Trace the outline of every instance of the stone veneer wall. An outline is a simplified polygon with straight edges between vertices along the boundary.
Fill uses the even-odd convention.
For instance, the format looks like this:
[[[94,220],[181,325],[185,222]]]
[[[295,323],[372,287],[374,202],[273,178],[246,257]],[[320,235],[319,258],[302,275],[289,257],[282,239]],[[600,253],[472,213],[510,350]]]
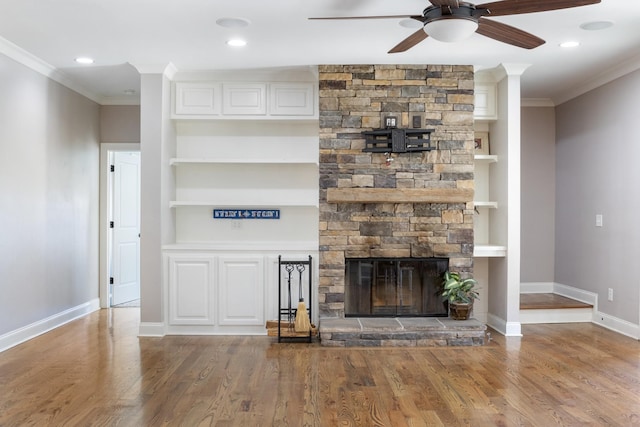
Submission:
[[[344,318],[345,258],[392,257],[450,257],[450,269],[464,274],[473,272],[473,257],[474,117],[474,74],[472,66],[423,65],[319,65],[320,105],[320,209],[319,312],[321,318]],[[393,161],[387,165],[385,154],[361,152],[365,143],[361,132],[381,127],[381,118],[385,115],[395,115],[399,118],[398,127],[407,128],[414,113],[425,117],[424,128],[434,130],[430,138],[436,141],[438,149],[428,152],[393,154]],[[421,193],[415,189],[431,189],[444,194],[465,190],[466,200],[451,202],[446,200],[430,201],[422,198],[392,204],[384,200],[362,203],[327,201],[328,189],[342,189],[355,195],[363,188],[397,189],[398,194]]]

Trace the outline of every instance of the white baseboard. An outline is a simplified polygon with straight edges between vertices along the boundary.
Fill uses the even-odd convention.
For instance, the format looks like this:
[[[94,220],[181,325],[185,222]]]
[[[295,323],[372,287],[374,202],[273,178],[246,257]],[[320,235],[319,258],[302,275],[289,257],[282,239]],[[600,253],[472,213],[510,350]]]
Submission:
[[[493,314],[489,313],[487,315],[487,325],[494,329],[503,335],[508,336],[513,336],[517,337],[522,336],[521,330],[521,326],[520,322],[508,322],[501,318]]]
[[[510,337],[521,337],[522,335],[521,327],[521,323],[519,322],[506,322],[506,331],[505,336]]]
[[[520,293],[554,293],[554,287],[555,283],[551,282],[525,282],[520,284]]]
[[[97,298],[85,303],[56,314],[0,336],[0,352],[4,351],[63,325],[100,309],[99,299]]]
[[[486,324],[501,334],[504,335],[506,334],[506,322],[501,318],[493,314],[489,313],[487,313],[487,317]]]
[[[604,313],[599,312],[595,312],[593,322],[594,323],[605,328],[629,337],[640,340],[640,326]]]
[[[554,283],[553,293],[570,298],[575,300],[593,305],[597,310],[598,294],[569,286],[557,283]]]
[[[138,336],[141,337],[161,337],[165,336],[165,324],[161,322],[141,322],[139,327],[139,331]]]

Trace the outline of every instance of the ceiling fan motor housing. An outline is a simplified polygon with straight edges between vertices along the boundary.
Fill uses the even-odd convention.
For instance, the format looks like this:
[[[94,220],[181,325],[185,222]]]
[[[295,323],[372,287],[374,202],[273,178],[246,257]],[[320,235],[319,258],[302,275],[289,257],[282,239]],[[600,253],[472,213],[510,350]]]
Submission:
[[[476,8],[473,4],[461,1],[458,7],[442,6],[430,6],[423,10],[423,22],[426,23],[442,19],[468,19],[477,22],[479,17],[486,14]]]
[[[437,40],[445,42],[455,42],[463,40],[472,35],[478,29],[478,19],[481,15],[473,4],[461,2],[458,7],[444,6],[431,6],[426,8],[423,12],[424,31],[431,37]]]

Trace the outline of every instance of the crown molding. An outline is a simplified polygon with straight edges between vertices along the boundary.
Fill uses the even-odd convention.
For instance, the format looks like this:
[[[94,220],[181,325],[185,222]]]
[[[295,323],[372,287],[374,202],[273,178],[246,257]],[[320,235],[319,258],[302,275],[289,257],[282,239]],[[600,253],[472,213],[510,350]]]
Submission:
[[[132,66],[141,74],[162,74],[170,80],[174,80],[173,79],[178,70],[173,63],[169,62],[170,63],[159,64],[137,63],[128,63]]]
[[[552,99],[548,98],[522,98],[521,103],[521,107],[555,107],[555,104]]]
[[[559,105],[575,98],[624,76],[640,69],[640,54],[639,54],[603,72],[581,85],[554,98],[555,105]]]
[[[116,96],[102,97],[100,105],[140,105],[140,95],[134,96],[128,96],[125,95],[121,96]]]
[[[82,86],[77,84],[64,73],[45,61],[0,36],[0,53],[52,80],[62,85],[99,104],[103,103],[101,97]]]

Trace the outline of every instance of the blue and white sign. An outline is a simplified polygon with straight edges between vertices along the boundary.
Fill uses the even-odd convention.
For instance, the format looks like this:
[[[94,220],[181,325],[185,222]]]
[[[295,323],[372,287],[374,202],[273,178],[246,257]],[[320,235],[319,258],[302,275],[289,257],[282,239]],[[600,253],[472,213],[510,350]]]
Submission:
[[[213,219],[280,219],[280,209],[213,209]]]

